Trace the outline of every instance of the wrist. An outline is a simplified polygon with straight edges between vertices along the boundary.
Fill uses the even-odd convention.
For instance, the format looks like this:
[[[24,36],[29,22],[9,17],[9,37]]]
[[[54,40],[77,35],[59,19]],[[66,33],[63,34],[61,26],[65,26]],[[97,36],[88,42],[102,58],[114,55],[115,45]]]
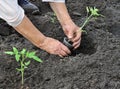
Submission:
[[[73,21],[71,20],[66,20],[65,22],[61,23],[62,28],[70,27],[75,25]]]
[[[62,21],[60,21],[60,24],[63,26],[70,24],[74,23],[73,22],[71,19],[66,19]]]
[[[44,43],[47,38],[47,37],[43,35],[40,40],[38,37],[38,41],[34,44],[39,48],[41,48],[42,47]]]

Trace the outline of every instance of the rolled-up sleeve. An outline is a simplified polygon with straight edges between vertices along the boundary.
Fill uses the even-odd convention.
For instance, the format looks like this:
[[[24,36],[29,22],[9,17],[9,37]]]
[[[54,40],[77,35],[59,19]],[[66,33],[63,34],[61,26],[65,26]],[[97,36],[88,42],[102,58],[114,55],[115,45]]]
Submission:
[[[18,4],[17,0],[0,0],[0,18],[2,18],[4,20],[10,25],[14,27],[18,26],[22,21],[24,17],[24,11]]]
[[[60,2],[64,3],[66,1],[64,0],[41,0],[44,2]]]

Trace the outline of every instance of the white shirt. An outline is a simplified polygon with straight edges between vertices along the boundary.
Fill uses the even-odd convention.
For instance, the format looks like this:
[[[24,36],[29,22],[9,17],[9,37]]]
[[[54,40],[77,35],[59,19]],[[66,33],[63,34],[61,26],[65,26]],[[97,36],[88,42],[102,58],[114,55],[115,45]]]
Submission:
[[[0,0],[0,18],[2,18],[4,20],[10,25],[14,27],[18,26],[22,21],[24,17],[24,11],[18,4],[17,0]],[[41,0],[44,2],[63,2],[64,4],[65,0]]]

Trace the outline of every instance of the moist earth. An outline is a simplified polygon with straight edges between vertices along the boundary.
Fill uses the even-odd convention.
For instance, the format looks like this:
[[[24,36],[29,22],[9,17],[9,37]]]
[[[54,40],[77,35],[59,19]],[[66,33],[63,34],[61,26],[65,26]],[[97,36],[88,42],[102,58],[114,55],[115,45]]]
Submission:
[[[85,8],[88,6],[97,7],[100,11],[100,13],[106,17],[100,17],[96,20],[91,22],[84,28],[87,32],[87,34],[83,34],[81,43],[80,47],[76,50],[70,55],[61,59],[59,56],[52,55],[36,47],[32,44],[26,39],[18,33],[11,27],[7,25],[5,21],[1,20],[0,21],[0,89],[20,89],[21,81],[21,77],[20,73],[16,71],[16,68],[20,65],[16,62],[14,57],[4,54],[5,51],[8,51],[12,49],[12,47],[17,47],[20,51],[23,47],[24,48],[31,51],[36,51],[38,57],[39,56],[43,61],[43,63],[38,63],[34,61],[31,61],[31,63],[28,69],[26,69],[25,74],[25,84],[26,88],[24,89],[120,89],[120,0],[67,0],[66,3],[69,12],[72,18],[77,25],[81,26],[82,22],[85,20],[86,12]],[[40,14],[36,15],[31,15],[26,13],[26,14],[37,28],[44,34],[47,36],[54,38],[62,42],[65,36],[59,23],[54,14],[47,3],[42,3],[41,1],[37,0],[33,0],[32,2],[38,6],[41,12]]]

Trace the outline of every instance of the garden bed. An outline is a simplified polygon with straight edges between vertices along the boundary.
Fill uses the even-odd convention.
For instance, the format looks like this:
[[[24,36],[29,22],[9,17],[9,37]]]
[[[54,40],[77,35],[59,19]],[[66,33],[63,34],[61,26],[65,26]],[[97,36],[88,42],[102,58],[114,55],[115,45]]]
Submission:
[[[5,51],[11,50],[13,46],[14,46],[19,49],[25,48],[32,51],[36,51],[38,56],[43,60],[43,63],[38,63],[34,61],[32,61],[30,66],[29,67],[25,72],[25,86],[30,87],[27,89],[120,89],[120,0],[67,0],[67,6],[70,14],[75,23],[80,26],[84,20],[86,15],[86,12],[85,7],[88,6],[94,6],[100,9],[100,13],[104,15],[106,17],[102,18],[100,17],[99,19],[95,21],[91,21],[85,28],[87,32],[87,35],[82,35],[82,38],[81,45],[78,49],[74,51],[74,53],[67,57],[61,58],[59,56],[51,55],[44,51],[38,48],[33,45],[27,40],[15,31],[12,27],[8,26],[5,22],[0,20],[0,89],[19,89],[20,87],[21,81],[21,77],[20,73],[15,70],[19,66],[15,60],[14,57],[4,54],[4,50]],[[59,23],[57,20],[53,23],[52,24],[51,19],[53,16],[53,12],[50,10],[48,5],[40,2],[39,0],[34,0],[33,3],[35,3],[40,9],[42,13],[41,15],[31,15],[27,14],[27,15],[31,20],[34,24],[41,32],[47,36],[57,39],[62,42],[65,36]]]

